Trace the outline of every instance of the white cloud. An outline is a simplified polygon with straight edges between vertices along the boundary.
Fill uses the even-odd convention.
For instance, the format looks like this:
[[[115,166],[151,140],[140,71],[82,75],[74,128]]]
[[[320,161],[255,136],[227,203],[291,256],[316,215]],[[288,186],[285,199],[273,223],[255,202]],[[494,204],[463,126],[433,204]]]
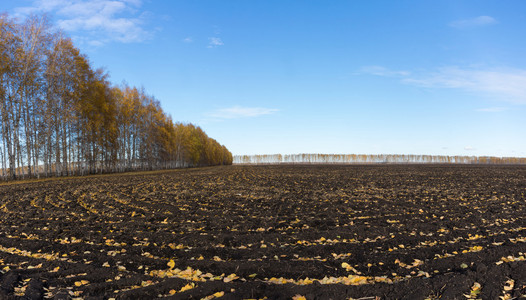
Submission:
[[[435,88],[459,89],[471,92],[500,101],[517,104],[526,104],[526,69],[506,68],[466,68],[454,66],[440,68],[436,71],[432,72],[423,72],[416,74],[412,72],[392,70],[381,66],[364,66],[358,74],[367,74],[385,77],[396,77],[401,78],[401,82],[422,87]],[[495,112],[506,110],[506,108],[500,107],[481,108],[477,111]]]
[[[124,43],[141,42],[150,38],[152,34],[142,27],[148,14],[145,12],[139,14],[139,9],[142,3],[140,0],[34,0],[31,7],[19,7],[14,10],[16,16],[23,17],[31,13],[48,13],[53,14],[58,26],[67,32],[86,37],[88,45],[101,45],[111,41],[116,41]]]
[[[272,114],[278,111],[278,109],[274,109],[258,107],[250,107],[232,106],[234,107],[219,109],[207,115],[210,117],[221,119],[231,119],[244,118],[255,117]]]
[[[499,100],[517,104],[526,104],[526,70],[520,69],[478,69],[455,67],[446,67],[432,73],[419,76],[421,77],[406,78],[401,81],[404,83],[433,88],[441,88],[462,89],[468,91],[473,92]]]
[[[497,24],[497,20],[492,17],[488,16],[480,16],[471,19],[457,20],[449,23],[449,26],[456,28],[468,28],[484,26],[493,24]]]
[[[507,110],[507,108],[503,107],[490,107],[488,108],[481,108],[476,110],[476,111],[481,112],[501,112]]]
[[[465,145],[464,150],[469,151],[475,151],[476,149],[474,147],[470,146],[466,146]]]
[[[101,41],[95,40],[91,40],[87,42],[90,46],[99,47],[103,46],[105,44]]]
[[[215,47],[224,45],[223,41],[220,38],[216,37],[210,37],[209,39],[209,43],[208,48],[213,48]]]
[[[399,71],[391,70],[387,68],[380,66],[365,66],[361,68],[361,73],[364,73],[379,76],[391,77],[406,76],[410,75],[410,72],[406,71]]]
[[[188,43],[192,43],[193,41],[194,40],[190,37],[187,37],[183,39],[183,42]]]

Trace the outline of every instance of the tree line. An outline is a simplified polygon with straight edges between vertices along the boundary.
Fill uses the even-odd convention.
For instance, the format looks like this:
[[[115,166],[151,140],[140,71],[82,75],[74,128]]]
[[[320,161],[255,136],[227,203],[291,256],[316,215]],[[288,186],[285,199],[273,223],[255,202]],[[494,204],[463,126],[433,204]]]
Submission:
[[[124,84],[117,86],[110,84],[107,73],[100,69],[94,69],[91,65],[89,59],[76,48],[71,39],[55,29],[44,16],[32,16],[19,23],[5,14],[1,14],[0,22],[0,178],[5,180],[30,177],[80,175],[98,173],[231,164],[233,159],[227,148],[208,136],[199,126],[175,122],[162,109],[158,101],[141,89]]]
[[[293,154],[287,155],[273,154],[271,155],[235,155],[233,161],[234,164],[345,164],[390,163],[430,163],[453,164],[526,164],[526,157],[504,157],[482,156],[454,156],[432,155],[415,155],[393,154]]]

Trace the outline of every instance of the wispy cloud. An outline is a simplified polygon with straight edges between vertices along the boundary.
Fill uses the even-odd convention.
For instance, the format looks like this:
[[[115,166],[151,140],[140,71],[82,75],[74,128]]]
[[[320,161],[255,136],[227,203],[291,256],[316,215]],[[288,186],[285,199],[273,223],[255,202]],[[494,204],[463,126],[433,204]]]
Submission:
[[[183,39],[183,42],[186,43],[192,43],[194,41],[193,38],[189,37],[187,37]]]
[[[456,28],[471,28],[476,27],[485,26],[498,23],[497,22],[497,20],[492,17],[488,16],[477,16],[479,17],[469,19],[457,20],[449,23],[449,26]]]
[[[22,17],[32,13],[48,13],[53,14],[56,19],[59,27],[75,36],[84,36],[83,41],[91,45],[102,45],[112,41],[126,43],[141,42],[150,38],[152,33],[144,28],[145,21],[148,17],[149,12],[140,12],[140,8],[142,4],[141,0],[34,0],[31,6],[15,8],[15,15]]]
[[[418,77],[408,78],[403,79],[402,82],[425,87],[438,88],[442,88],[461,89],[473,92],[499,100],[517,104],[526,104],[526,70],[520,69],[478,69],[455,67],[446,67],[432,73],[422,75]]]
[[[403,76],[407,76],[411,74],[410,72],[406,71],[393,70],[380,66],[365,66],[361,68],[361,73],[369,74],[379,76],[394,77]]]
[[[274,109],[258,107],[250,107],[232,106],[234,107],[219,109],[213,112],[207,114],[207,116],[214,118],[221,119],[231,119],[244,118],[259,117],[259,116],[272,114],[280,110]]]
[[[472,68],[453,66],[440,68],[435,71],[424,71],[416,72],[392,70],[381,66],[364,66],[358,74],[368,74],[377,76],[399,78],[402,83],[430,88],[438,88],[457,89],[467,91],[496,100],[517,104],[526,104],[526,69],[506,68]],[[481,108],[477,111],[495,112],[507,109],[503,107]]]
[[[209,37],[209,43],[207,47],[210,48],[215,48],[215,47],[224,45],[223,41],[218,37]]]
[[[471,146],[466,146],[465,145],[464,150],[469,151],[474,151],[477,149]]]
[[[488,108],[481,108],[476,110],[476,111],[481,112],[501,112],[507,110],[507,108],[505,107],[490,107]]]

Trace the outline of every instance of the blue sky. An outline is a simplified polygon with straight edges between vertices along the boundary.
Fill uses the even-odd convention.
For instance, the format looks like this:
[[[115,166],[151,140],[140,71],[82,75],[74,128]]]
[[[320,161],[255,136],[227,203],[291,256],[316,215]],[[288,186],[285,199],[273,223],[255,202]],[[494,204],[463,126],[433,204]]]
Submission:
[[[47,12],[56,25],[72,37],[83,53],[87,54],[95,67],[103,67],[110,73],[111,81],[118,84],[124,80],[131,85],[142,86],[158,99],[174,120],[197,124],[235,154],[343,153],[526,156],[526,40],[523,35],[526,24],[526,1],[344,1],[238,1],[100,0],[92,1],[70,0],[0,1],[0,10],[21,18],[32,12]]]

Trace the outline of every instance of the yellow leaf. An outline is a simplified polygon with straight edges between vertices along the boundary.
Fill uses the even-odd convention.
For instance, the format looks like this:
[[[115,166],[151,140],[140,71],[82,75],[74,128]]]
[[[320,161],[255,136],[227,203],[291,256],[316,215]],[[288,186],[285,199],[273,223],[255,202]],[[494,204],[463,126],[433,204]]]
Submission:
[[[186,285],[180,289],[180,293],[181,292],[192,289],[196,286],[195,285],[194,283],[190,283]]]
[[[171,269],[173,269],[175,267],[175,263],[174,260],[171,259],[167,264],[170,268]]]
[[[227,283],[239,278],[236,274],[233,273],[229,275],[222,280],[226,283]]]
[[[514,281],[515,280],[511,279],[507,281],[506,282],[507,285],[504,286],[504,290],[507,291],[511,291],[514,287]]]
[[[222,292],[217,292],[213,294],[216,298],[218,298],[224,296],[224,291],[220,291]]]

